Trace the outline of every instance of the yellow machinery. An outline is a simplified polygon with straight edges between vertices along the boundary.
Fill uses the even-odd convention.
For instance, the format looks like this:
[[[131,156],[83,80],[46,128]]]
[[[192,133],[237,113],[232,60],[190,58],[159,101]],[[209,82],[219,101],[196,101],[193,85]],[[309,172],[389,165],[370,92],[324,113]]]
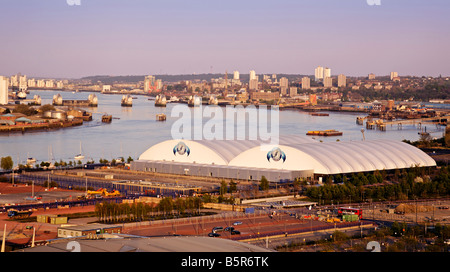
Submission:
[[[107,192],[106,188],[104,191],[105,196],[120,196],[120,192],[118,190],[114,190],[111,192]]]
[[[104,190],[106,189],[101,188],[95,191],[88,190],[88,192],[87,190],[88,195],[102,195]]]
[[[113,190],[112,192],[108,192],[107,189],[101,188],[99,190],[93,191],[89,190],[87,191],[88,195],[96,195],[113,196],[120,196],[120,192],[117,190]]]

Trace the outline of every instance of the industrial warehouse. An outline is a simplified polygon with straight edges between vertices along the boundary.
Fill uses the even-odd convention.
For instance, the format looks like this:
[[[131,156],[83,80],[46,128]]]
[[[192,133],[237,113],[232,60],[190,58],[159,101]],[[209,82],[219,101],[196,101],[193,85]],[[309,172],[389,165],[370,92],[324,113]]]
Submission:
[[[384,140],[321,142],[302,136],[281,136],[277,146],[266,146],[263,141],[253,140],[169,140],[156,144],[141,154],[138,160],[131,163],[131,170],[184,175],[211,177],[244,180],[260,180],[263,175],[271,182],[278,182],[282,180],[293,180],[297,178],[313,179],[321,176],[383,170],[390,170],[414,167],[431,167],[436,166],[436,162],[429,156],[418,148],[400,141]]]

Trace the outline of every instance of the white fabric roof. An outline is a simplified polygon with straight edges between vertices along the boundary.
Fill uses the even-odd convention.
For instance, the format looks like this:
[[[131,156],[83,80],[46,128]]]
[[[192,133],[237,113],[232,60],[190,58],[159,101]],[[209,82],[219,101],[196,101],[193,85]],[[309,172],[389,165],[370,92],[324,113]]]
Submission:
[[[213,140],[170,140],[162,142],[151,147],[140,156],[139,160],[171,161],[244,167],[291,170],[296,171],[313,169],[316,174],[333,174],[395,169],[400,168],[408,168],[414,166],[436,166],[435,161],[429,156],[418,148],[403,142],[388,140],[352,141],[330,142],[319,142],[304,136],[281,136],[278,145],[266,147],[262,141],[240,140],[225,140],[221,141]],[[181,141],[190,152],[182,153],[175,152],[175,148]],[[278,154],[282,153],[281,157],[271,157],[271,148],[278,148]]]

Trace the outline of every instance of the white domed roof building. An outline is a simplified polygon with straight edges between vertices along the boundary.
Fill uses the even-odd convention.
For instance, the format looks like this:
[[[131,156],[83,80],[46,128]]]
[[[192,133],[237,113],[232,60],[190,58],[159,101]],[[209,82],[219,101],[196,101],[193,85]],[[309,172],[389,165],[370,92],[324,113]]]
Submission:
[[[306,137],[298,136],[282,136],[277,145],[264,145],[263,141],[238,140],[169,140],[156,144],[140,155],[139,160],[132,163],[132,169],[136,170],[178,174],[183,174],[241,179],[258,180],[264,175],[269,181],[277,181],[281,179],[293,179],[297,177],[312,177],[316,175],[328,175],[408,168],[416,166],[423,167],[436,166],[436,162],[429,156],[418,148],[403,142],[388,140],[379,140],[328,142],[319,142]]]

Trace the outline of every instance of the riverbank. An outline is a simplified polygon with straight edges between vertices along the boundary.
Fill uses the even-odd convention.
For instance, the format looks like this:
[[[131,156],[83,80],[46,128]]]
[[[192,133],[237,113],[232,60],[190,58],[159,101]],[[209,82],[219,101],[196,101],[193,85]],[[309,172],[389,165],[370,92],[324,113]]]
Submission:
[[[30,131],[46,131],[56,129],[65,128],[83,125],[83,119],[79,118],[75,118],[72,120],[60,121],[62,120],[48,121],[48,120],[42,123],[24,123],[9,125],[0,126],[0,133],[18,133],[16,132],[24,133]]]

